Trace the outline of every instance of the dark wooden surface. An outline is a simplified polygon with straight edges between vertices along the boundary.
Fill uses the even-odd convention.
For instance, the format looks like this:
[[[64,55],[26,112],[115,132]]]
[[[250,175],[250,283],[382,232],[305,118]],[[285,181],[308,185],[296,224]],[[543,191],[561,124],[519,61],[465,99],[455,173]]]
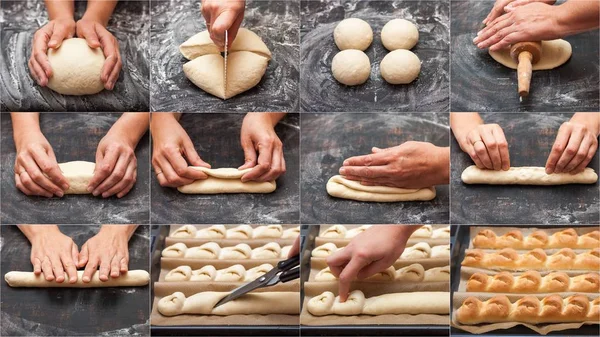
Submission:
[[[152,1],[151,7],[152,21],[151,28],[152,72],[151,111],[204,112],[224,112],[273,111],[298,112],[299,48],[299,0],[259,1],[247,0],[244,20],[241,26],[251,30],[260,36],[272,53],[265,75],[257,86],[241,94],[226,100],[219,98],[205,92],[193,84],[185,75],[182,68],[184,63],[189,62],[179,52],[179,45],[195,34],[206,29],[205,22],[201,14],[199,0],[176,0],[164,1]]]
[[[451,178],[452,189],[451,208],[451,222],[458,224],[567,224],[571,223],[596,224],[600,222],[600,192],[598,183],[589,185],[530,186],[470,185],[462,183],[460,176],[465,168],[474,164],[469,156],[462,151],[453,136],[451,148],[452,163]],[[509,147],[511,166],[545,166],[548,157],[560,125],[569,120],[571,114],[535,114],[519,115],[507,113],[482,114],[485,123],[497,123],[503,128]],[[599,157],[597,153],[588,166],[599,172]]]
[[[125,336],[149,336],[149,296],[150,286],[138,287],[94,288],[83,289],[67,288],[11,288],[2,280],[0,288],[2,293],[0,335],[7,336]],[[8,271],[33,271],[29,256],[31,247],[27,239],[16,226],[2,225],[1,230],[2,245],[1,250],[2,257],[1,264],[3,277]],[[139,226],[129,242],[129,269],[149,270],[149,226]],[[79,247],[98,232],[99,226],[88,225],[68,226],[59,226],[62,233],[72,238]]]
[[[14,165],[16,154],[12,132],[12,125],[9,114],[3,113],[1,117],[1,178],[1,222],[5,224],[36,223],[143,223],[149,223],[149,138],[148,133],[141,139],[136,150],[137,164],[137,182],[130,192],[122,198],[111,197],[106,199],[89,195],[67,195],[62,198],[53,197],[49,199],[44,197],[27,196],[16,188],[14,176]],[[40,120],[41,130],[52,146],[58,162],[63,162],[81,160],[95,162],[95,155],[98,144],[121,114],[113,113],[108,114],[90,113],[54,113],[41,115]]]
[[[417,111],[434,112],[449,111],[449,5],[447,1],[365,1],[361,0],[343,1],[302,1],[301,10],[301,70],[303,75],[301,79],[301,108],[303,112],[342,112],[346,111],[367,112],[387,111],[392,112],[413,112]],[[331,63],[333,58],[339,51],[333,39],[333,32],[338,22],[349,17],[360,18],[370,24],[374,35],[373,43],[365,51],[371,62],[371,74],[369,80],[363,85],[348,87],[336,81],[331,72]],[[381,30],[388,21],[397,18],[406,19],[416,24],[419,31],[419,41],[412,50],[421,60],[421,71],[418,78],[410,84],[402,85],[390,85],[380,75],[380,63],[388,52],[381,43]]]
[[[152,223],[163,224],[264,223],[299,223],[299,114],[288,114],[274,129],[283,143],[287,172],[277,180],[277,189],[271,194],[237,194],[193,195],[183,194],[172,188],[161,187],[155,177],[152,177]],[[244,156],[239,139],[244,114],[184,114],[180,122],[190,137],[202,159],[210,163],[213,168],[232,167],[236,168],[244,164]]]
[[[148,1],[119,1],[107,28],[118,39],[123,65],[120,76],[112,91],[104,90],[96,95],[76,96],[64,96],[49,89],[40,87],[31,76],[27,63],[31,53],[31,44],[34,33],[48,22],[46,8],[43,1],[31,0],[10,1],[2,1],[3,19],[1,23],[0,80],[0,92],[1,100],[0,107],[2,111],[54,111],[58,112],[69,111],[148,111],[149,107],[149,22],[150,22]],[[82,16],[86,7],[86,1],[77,1],[76,6],[76,20]]]
[[[451,2],[452,24],[452,57],[451,110],[457,112],[467,111],[510,112],[522,111],[557,112],[600,111],[599,48],[599,33],[597,29],[592,31],[566,37],[573,49],[573,56],[563,65],[553,70],[533,71],[530,95],[519,103],[516,70],[507,68],[492,59],[487,50],[480,50],[472,42],[478,30],[483,28],[481,21],[486,17],[493,5],[494,1],[453,1]]]
[[[302,155],[301,173],[302,181],[301,206],[301,223],[314,224],[344,224],[419,223],[435,223],[444,224],[449,222],[449,185],[436,186],[437,196],[431,201],[386,203],[362,202],[335,198],[328,195],[326,189],[326,183],[331,176],[336,175],[345,158],[370,153],[373,146],[383,148],[396,146],[410,140],[430,142],[438,146],[449,146],[449,137],[448,116],[444,114],[409,114],[400,116],[391,114],[359,114],[353,113],[336,115],[328,114],[302,114],[301,126],[303,135],[301,143]]]

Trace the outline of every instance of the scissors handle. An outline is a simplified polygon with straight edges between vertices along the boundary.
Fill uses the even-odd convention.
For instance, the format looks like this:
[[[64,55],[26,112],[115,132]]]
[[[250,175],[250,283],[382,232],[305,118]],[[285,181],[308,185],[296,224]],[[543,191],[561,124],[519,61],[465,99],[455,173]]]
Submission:
[[[297,255],[293,257],[279,262],[278,261],[277,268],[278,270],[285,271],[289,270],[296,266],[300,265],[300,255]]]
[[[300,277],[300,267],[298,266],[292,269],[288,270],[287,270],[279,274],[279,278],[280,282],[284,283],[289,281],[294,280]]]

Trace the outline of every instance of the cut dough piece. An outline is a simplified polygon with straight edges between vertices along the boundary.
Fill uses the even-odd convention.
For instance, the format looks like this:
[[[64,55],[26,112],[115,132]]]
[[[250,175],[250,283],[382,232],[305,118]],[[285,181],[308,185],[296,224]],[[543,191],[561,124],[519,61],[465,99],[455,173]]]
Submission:
[[[364,225],[354,228],[352,228],[346,232],[345,238],[353,238],[358,235],[362,233],[372,226],[373,225]]]
[[[281,248],[279,244],[275,242],[270,242],[261,247],[256,248],[251,251],[251,259],[276,259],[280,257],[281,252]]]
[[[47,85],[52,90],[64,95],[89,95],[98,93],[104,89],[104,84],[101,80],[101,72],[105,61],[105,57],[101,48],[91,49],[84,38],[70,38],[64,40],[58,49],[48,48],[48,60],[52,70],[52,75],[49,79]]]
[[[250,259],[253,251],[249,245],[241,243],[231,247],[223,247],[219,254],[219,259]]]
[[[447,226],[447,227],[435,229],[432,234],[431,236],[432,240],[434,238],[450,238],[450,226]]]
[[[227,229],[226,237],[229,239],[250,239],[252,236],[253,232],[253,228],[249,225],[240,225],[236,227],[231,229]]]
[[[163,249],[162,253],[162,257],[177,258],[183,258],[185,255],[186,250],[187,252],[187,246],[183,243],[177,243]]]
[[[69,187],[65,192],[65,194],[91,194],[87,189],[89,183],[93,176],[95,168],[95,163],[84,161],[70,161],[72,162],[59,163],[58,165],[64,176],[68,181]]]
[[[411,265],[401,268],[396,271],[396,280],[400,281],[415,282],[421,282],[424,280],[424,276],[425,272],[424,267],[420,264],[411,264]]]
[[[293,246],[289,245],[281,248],[280,258],[285,259],[289,256],[289,253],[292,247]]]
[[[187,194],[210,194],[233,193],[271,193],[276,189],[276,185],[275,181],[265,182],[241,182],[240,177],[252,169],[239,170],[232,168],[209,169],[204,167],[191,167],[206,173],[209,177],[204,180],[198,180],[190,184],[178,187],[179,192]]]
[[[338,250],[338,247],[333,243],[329,242],[324,244],[313,249],[311,253],[311,256],[320,258],[327,257],[334,253]]]
[[[300,302],[300,296],[298,292],[253,292],[214,308],[218,301],[230,294],[230,292],[201,292],[186,298],[184,294],[180,292],[176,292],[163,298],[158,303],[158,311],[165,316],[172,316],[184,314],[219,315],[225,316],[230,315],[261,314],[261,315],[276,314],[299,314]]]
[[[189,281],[210,281],[214,280],[216,275],[217,271],[215,267],[211,265],[207,265],[200,268],[201,269],[191,271],[191,275],[190,276]]]
[[[149,284],[149,273],[144,270],[130,270],[125,274],[117,278],[110,277],[105,283],[99,279],[99,271],[96,271],[91,278],[90,282],[86,283],[82,281],[84,270],[77,271],[78,277],[77,282],[72,284],[66,280],[61,283],[54,281],[47,281],[42,274],[36,276],[33,272],[25,272],[13,271],[6,273],[5,280],[10,287],[50,287],[73,288],[115,287],[142,286]]]
[[[262,264],[262,265],[249,269],[246,271],[246,275],[244,281],[247,282],[252,281],[265,274],[270,271],[273,267],[272,265],[268,264]]]
[[[347,230],[345,226],[341,225],[334,225],[328,228],[319,235],[320,237],[329,238],[345,238]]]
[[[334,30],[334,41],[340,50],[354,49],[363,51],[369,47],[373,39],[373,32],[369,24],[363,20],[356,18],[349,18],[341,21]]]
[[[165,276],[165,281],[169,282],[182,281],[189,281],[192,275],[192,270],[190,266],[184,266],[186,265],[183,266],[179,266],[176,268],[168,272]],[[205,266],[208,267],[210,266]]]
[[[362,51],[354,49],[348,49],[342,51],[335,55],[332,61],[332,74],[337,81],[343,84],[350,86],[359,85],[365,83],[368,79],[370,75],[371,69],[370,61],[367,55]]]
[[[183,65],[183,70],[187,78],[191,80],[196,86],[212,95],[225,99],[224,66],[224,58],[219,54],[205,54],[207,55],[200,56],[188,62]]]
[[[283,231],[283,229],[281,225],[262,225],[264,226],[259,226],[254,229],[253,234],[253,238],[281,238]]]
[[[446,266],[444,267],[440,267],[432,268],[430,269],[425,271],[424,280],[424,281],[429,282],[445,282],[450,280],[450,266]]]
[[[399,49],[410,49],[415,46],[419,38],[419,33],[416,25],[409,21],[404,19],[394,19],[385,24],[381,32],[381,39],[384,47],[390,51],[393,51]]]
[[[572,49],[571,45],[568,41],[560,39],[555,40],[542,41],[542,54],[540,61],[533,65],[532,70],[546,70],[558,67],[568,61],[572,54]],[[489,53],[494,60],[505,66],[513,69],[517,69],[517,64],[510,55],[510,49],[506,48],[498,51],[489,51]]]
[[[181,238],[192,238],[196,237],[197,229],[195,226],[191,225],[184,225],[175,230],[173,233],[171,233],[170,237]]]
[[[411,201],[423,201],[432,200],[436,195],[435,188],[433,187],[422,189],[406,189],[383,186],[367,186],[363,185],[358,182],[346,179],[339,174],[330,178],[326,186],[328,194],[334,197],[353,200],[371,202],[388,202]]]
[[[432,236],[432,232],[433,230],[431,225],[424,225],[422,226],[410,235],[411,238],[429,238]]]
[[[203,259],[216,259],[220,257],[221,253],[221,247],[217,243],[213,242],[209,242],[202,245],[198,247],[187,248],[184,253],[184,258]]]
[[[413,52],[403,49],[397,49],[387,54],[380,63],[380,71],[383,78],[390,84],[408,84],[415,80],[419,74],[421,69],[421,61]]]
[[[420,242],[405,249],[401,255],[401,259],[422,259],[429,258],[431,253],[431,249],[430,245],[425,242]]]
[[[500,171],[480,169],[473,165],[466,168],[463,172],[461,176],[462,181],[467,184],[515,185],[552,185],[575,184],[593,184],[598,180],[598,176],[592,168],[586,168],[583,172],[575,174],[563,173],[546,174],[544,167],[512,167],[507,171]]]
[[[429,292],[395,293],[387,294],[366,298],[360,290],[355,290],[350,293],[347,301],[343,303],[339,302],[339,297],[330,292],[325,292],[309,300],[307,309],[311,314],[316,316],[333,315],[374,315],[397,314],[449,314],[450,306],[450,296],[449,292]]]
[[[210,36],[209,32],[205,30],[191,37],[179,47],[180,51],[185,58],[192,60],[198,57],[208,54],[219,54],[220,52],[219,48],[215,45]],[[260,37],[253,32],[245,28],[240,28],[234,41],[228,51],[230,53],[241,51],[248,51],[257,53],[271,59],[271,52]]]
[[[300,236],[300,228],[298,225],[297,227],[291,228],[284,230],[281,236],[282,239],[296,238],[299,234]]]
[[[435,246],[431,248],[431,252],[430,257],[433,258],[449,258],[450,256],[450,244],[446,245]]]
[[[207,228],[202,228],[197,231],[195,236],[196,238],[207,239],[220,239],[225,238],[226,233],[226,229],[224,225],[214,225]]]

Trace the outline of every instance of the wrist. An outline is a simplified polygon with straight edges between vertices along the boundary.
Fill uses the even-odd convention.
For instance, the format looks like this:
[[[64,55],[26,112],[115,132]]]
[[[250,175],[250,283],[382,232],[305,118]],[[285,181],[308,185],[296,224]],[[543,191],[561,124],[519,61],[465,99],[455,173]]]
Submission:
[[[135,149],[139,141],[139,137],[133,132],[120,125],[115,124],[108,132],[105,137],[112,137],[120,139],[133,149]]]
[[[31,242],[41,237],[46,236],[53,233],[61,233],[57,225],[24,225],[26,226],[20,227],[22,231],[27,238]]]
[[[31,137],[36,138],[40,136],[43,137],[43,135],[40,130],[39,127],[32,127],[32,129],[22,130],[24,131],[15,132],[14,136],[16,151],[20,151],[21,148],[29,143],[31,143],[30,139],[33,138]]]
[[[435,146],[435,156],[436,160],[435,167],[435,175],[438,179],[436,184],[449,184],[450,174],[450,147],[439,147]]]

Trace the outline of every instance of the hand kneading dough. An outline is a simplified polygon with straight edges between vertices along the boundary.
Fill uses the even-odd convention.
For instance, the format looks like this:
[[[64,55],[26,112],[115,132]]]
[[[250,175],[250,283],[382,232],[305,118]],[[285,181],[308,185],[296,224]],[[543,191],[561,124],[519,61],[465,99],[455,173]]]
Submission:
[[[561,39],[556,40],[542,41],[542,48],[541,59],[535,64],[533,64],[533,70],[546,70],[555,68],[563,64],[568,61],[572,54],[572,48],[569,42]],[[489,53],[494,60],[505,66],[513,69],[517,69],[517,64],[510,55],[510,51],[509,48],[497,51],[489,51]]]
[[[163,298],[158,303],[158,311],[165,316],[172,316],[186,314],[219,315],[223,316],[232,315],[259,314],[263,315],[274,314],[299,314],[300,304],[300,297],[298,292],[271,292],[249,293],[241,297],[214,308],[215,304],[220,300],[230,294],[230,292],[201,292],[186,298],[184,294],[180,292],[176,292]]]
[[[417,27],[412,22],[402,19],[394,19],[385,24],[381,32],[381,39],[384,47],[390,51],[401,49],[410,49],[415,46],[419,38],[419,33]]]
[[[355,49],[363,51],[369,47],[373,39],[373,32],[369,24],[363,20],[356,18],[349,18],[341,21],[336,27],[334,31],[334,39],[336,44],[340,50]]]
[[[348,49],[342,51],[335,55],[332,61],[332,74],[337,81],[343,84],[351,86],[363,84],[368,80],[371,70],[370,61],[367,55],[362,51],[354,49]]]
[[[204,167],[192,167],[207,174],[209,177],[204,180],[198,180],[190,184],[178,187],[179,192],[187,194],[210,194],[233,193],[271,193],[276,189],[276,185],[275,181],[265,182],[243,182],[239,179],[252,169],[239,170],[234,168],[209,169]]]
[[[54,281],[47,281],[42,274],[36,276],[33,272],[22,272],[14,271],[8,272],[5,276],[5,280],[10,287],[50,287],[73,288],[115,287],[142,286],[149,284],[149,273],[144,270],[131,270],[117,278],[110,277],[105,283],[99,279],[99,271],[96,271],[91,278],[90,282],[86,283],[82,281],[84,271],[79,270],[77,282],[72,284],[66,280],[61,283]]]
[[[73,162],[59,163],[58,165],[64,176],[68,181],[69,187],[65,192],[65,194],[91,194],[87,190],[89,183],[93,176],[95,168],[95,163],[84,161],[71,161]]]
[[[346,302],[342,303],[339,301],[339,297],[330,292],[325,292],[309,300],[307,309],[311,314],[316,316],[333,315],[362,315],[409,314],[449,314],[450,304],[450,296],[449,292],[430,292],[396,293],[386,294],[369,298],[365,298],[364,294],[359,290],[355,290],[350,293]]]
[[[415,80],[420,73],[421,63],[419,59],[415,54],[408,50],[402,49],[397,49],[387,54],[381,62],[380,69],[382,77],[390,84],[407,84]]]
[[[422,189],[406,189],[384,186],[367,186],[363,185],[358,182],[346,179],[339,175],[330,178],[326,186],[328,194],[335,197],[354,200],[372,202],[390,202],[428,200],[432,200],[436,195],[435,188],[433,187]]]
[[[598,180],[598,176],[592,168],[586,168],[583,172],[575,174],[563,173],[546,174],[544,167],[512,167],[507,171],[500,171],[480,169],[473,165],[465,169],[461,176],[462,181],[467,184],[515,185],[552,185],[575,184],[593,184]]]
[[[63,95],[89,95],[98,93],[104,89],[104,84],[100,78],[105,59],[102,49],[98,48],[93,49],[88,46],[86,40],[81,38],[72,38],[64,40],[58,49],[48,49],[48,60],[52,69],[52,75],[49,79],[47,87]]]

